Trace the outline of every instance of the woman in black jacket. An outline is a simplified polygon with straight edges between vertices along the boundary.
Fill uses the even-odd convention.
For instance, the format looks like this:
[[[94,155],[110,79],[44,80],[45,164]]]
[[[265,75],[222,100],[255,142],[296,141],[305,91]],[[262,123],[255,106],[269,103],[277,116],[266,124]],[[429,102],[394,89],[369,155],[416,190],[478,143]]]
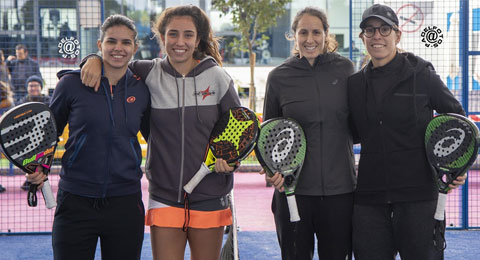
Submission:
[[[329,26],[325,13],[319,9],[308,7],[297,13],[292,25],[293,37],[295,45],[292,56],[268,75],[264,109],[264,120],[276,117],[290,117],[299,122],[305,132],[307,143],[307,154],[295,191],[298,208],[301,220],[294,223],[290,222],[286,196],[282,193],[283,177],[277,173],[270,179],[267,175],[266,180],[277,188],[273,197],[272,205],[278,237],[283,259],[312,259],[314,250],[314,236],[318,241],[318,254],[320,260],[351,259],[351,219],[355,181],[351,134],[348,127],[348,116],[346,79],[354,72],[352,62],[336,53],[337,43],[328,33]]]
[[[358,183],[355,194],[353,221],[353,247],[356,260],[393,259],[398,251],[402,259],[410,259],[427,260],[442,256],[442,252],[435,252],[433,240],[434,215],[438,193],[425,153],[424,144],[424,135],[427,124],[432,118],[434,110],[440,113],[452,113],[465,114],[464,110],[435,72],[431,63],[411,53],[399,53],[396,46],[400,41],[402,33],[398,28],[398,19],[395,13],[390,7],[377,4],[365,10],[360,27],[362,31],[360,36],[372,60],[360,71],[348,78],[348,100],[354,137],[358,137],[362,147],[358,173]],[[456,179],[452,188],[464,183],[466,176]]]

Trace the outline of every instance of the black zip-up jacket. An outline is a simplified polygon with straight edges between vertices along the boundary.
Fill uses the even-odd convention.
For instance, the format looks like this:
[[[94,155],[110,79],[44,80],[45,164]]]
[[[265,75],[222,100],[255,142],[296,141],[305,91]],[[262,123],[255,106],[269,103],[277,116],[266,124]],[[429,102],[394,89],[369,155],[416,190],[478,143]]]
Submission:
[[[359,138],[361,145],[361,154],[358,172],[358,182],[355,194],[355,203],[362,204],[391,203],[410,201],[432,200],[437,198],[438,190],[435,185],[432,173],[426,157],[424,145],[424,134],[427,125],[432,118],[434,110],[440,113],[452,113],[465,114],[462,107],[435,72],[432,64],[411,53],[400,53],[388,64],[379,68],[372,68],[371,63],[348,79],[348,99],[354,136]]]
[[[312,67],[305,58],[291,57],[282,64],[271,71],[268,77],[264,106],[264,120],[276,117],[289,117],[295,119],[302,127],[306,135],[307,149],[305,161],[301,171],[295,193],[301,195],[308,195],[319,196],[343,194],[353,192],[355,185],[355,174],[351,134],[348,125],[347,88],[347,77],[353,73],[353,66],[352,62],[336,53],[326,53],[318,56]]]

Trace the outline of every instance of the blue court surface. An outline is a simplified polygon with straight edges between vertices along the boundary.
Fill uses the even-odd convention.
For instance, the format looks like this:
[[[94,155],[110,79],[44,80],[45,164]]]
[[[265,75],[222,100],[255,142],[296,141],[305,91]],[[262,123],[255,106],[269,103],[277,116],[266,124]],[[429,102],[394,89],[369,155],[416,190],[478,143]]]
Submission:
[[[10,260],[53,259],[51,245],[51,236],[47,235],[16,235],[12,236],[0,236],[0,260]],[[274,260],[281,259],[278,246],[275,232],[271,231],[254,232],[252,231],[243,231],[239,233],[239,240],[240,258],[247,260]],[[447,231],[447,247],[445,255],[445,260],[475,260],[479,259],[480,251],[480,231]],[[152,259],[151,251],[150,238],[150,234],[145,234],[144,244],[142,254],[142,260]],[[101,259],[98,247],[95,259]],[[189,259],[188,249],[185,259]]]

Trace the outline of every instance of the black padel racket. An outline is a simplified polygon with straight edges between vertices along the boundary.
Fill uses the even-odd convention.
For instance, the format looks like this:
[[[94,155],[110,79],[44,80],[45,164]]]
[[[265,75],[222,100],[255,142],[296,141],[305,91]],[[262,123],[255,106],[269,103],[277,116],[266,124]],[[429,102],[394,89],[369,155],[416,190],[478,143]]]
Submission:
[[[448,186],[458,177],[464,175],[474,162],[477,156],[479,147],[479,131],[476,125],[467,118],[456,114],[442,114],[433,118],[428,125],[425,134],[425,143],[427,159],[432,167],[440,194],[439,195],[435,219],[440,220],[444,220],[444,211],[447,191],[451,189]]]
[[[198,171],[184,187],[184,189],[189,195],[202,179],[208,174],[214,171],[215,163],[217,158],[223,159],[233,166],[237,162],[243,160],[252,151],[257,139],[259,130],[259,122],[254,112],[244,107],[236,107],[230,109],[221,117],[212,130],[203,163]]]
[[[44,173],[48,175],[53,159],[57,144],[57,130],[55,121],[52,113],[49,108],[45,104],[37,102],[30,102],[18,106],[10,110],[0,118],[0,145],[6,157],[16,166],[28,174],[34,173],[40,165],[44,168]],[[54,208],[56,204],[50,185],[47,178],[42,188],[42,192],[47,208]],[[28,206],[37,206],[37,195],[36,197],[37,185],[31,184],[28,194]]]
[[[295,198],[295,190],[302,166],[305,158],[306,150],[306,139],[303,131],[300,125],[294,120],[286,118],[273,118],[262,123],[259,136],[255,150],[257,158],[267,173],[271,178],[277,171],[284,176],[284,187],[290,214],[290,222],[296,222],[300,220]]]

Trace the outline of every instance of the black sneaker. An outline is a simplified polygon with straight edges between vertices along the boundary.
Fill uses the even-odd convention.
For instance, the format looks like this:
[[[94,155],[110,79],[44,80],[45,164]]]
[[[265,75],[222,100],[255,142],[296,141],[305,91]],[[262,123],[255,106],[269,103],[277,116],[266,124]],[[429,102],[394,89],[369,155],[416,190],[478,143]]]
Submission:
[[[0,193],[2,193],[6,191],[6,188],[4,187],[0,184]]]
[[[27,181],[26,181],[22,184],[21,188],[22,190],[27,191],[29,190],[29,187],[31,183]]]

